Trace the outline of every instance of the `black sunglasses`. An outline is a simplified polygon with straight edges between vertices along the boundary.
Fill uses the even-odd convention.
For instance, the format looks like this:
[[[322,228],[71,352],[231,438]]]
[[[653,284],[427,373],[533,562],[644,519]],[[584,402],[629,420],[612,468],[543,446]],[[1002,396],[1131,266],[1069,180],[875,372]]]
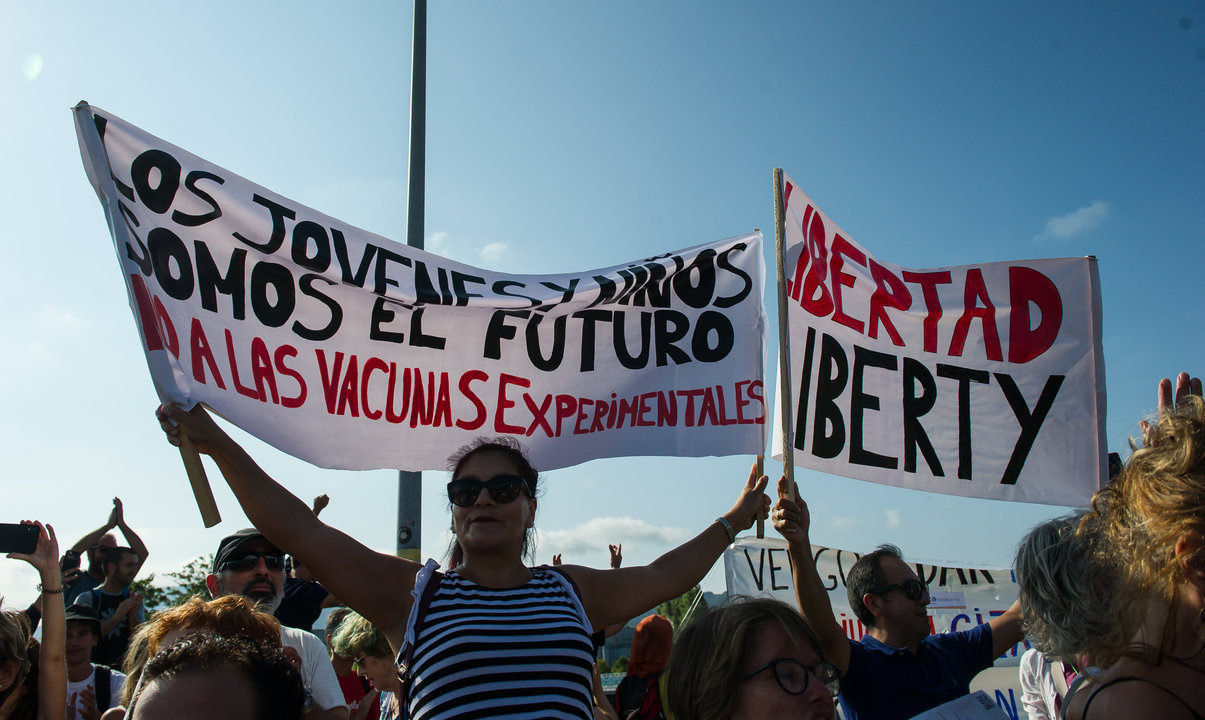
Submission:
[[[777,682],[782,690],[792,695],[799,695],[806,691],[810,676],[815,675],[827,689],[831,696],[836,697],[839,692],[840,673],[834,665],[823,661],[813,666],[808,666],[792,658],[780,658],[759,667],[746,675],[742,681],[748,680],[766,669],[771,669]]]
[[[284,555],[260,552],[247,554],[240,557],[227,559],[219,565],[219,570],[224,571],[228,570],[238,572],[248,571],[256,567],[260,558],[264,559],[266,568],[270,571],[282,571],[284,567]]]
[[[910,579],[902,582],[890,584],[878,589],[870,590],[869,593],[877,595],[883,595],[895,589],[902,589],[908,598],[913,601],[919,601],[928,591],[928,586],[924,583],[917,580]]]
[[[475,503],[482,489],[486,489],[494,502],[501,504],[509,503],[517,499],[526,483],[521,476],[510,474],[499,474],[483,482],[471,477],[463,477],[448,483],[447,488],[448,498],[452,504],[462,507],[470,507]]]

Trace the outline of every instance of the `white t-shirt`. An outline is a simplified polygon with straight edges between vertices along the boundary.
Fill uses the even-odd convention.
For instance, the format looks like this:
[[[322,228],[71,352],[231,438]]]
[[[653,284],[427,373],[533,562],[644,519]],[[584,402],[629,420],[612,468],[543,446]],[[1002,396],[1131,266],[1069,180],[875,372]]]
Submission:
[[[68,720],[76,720],[83,717],[83,703],[80,696],[85,689],[89,687],[95,688],[95,681],[96,671],[94,666],[92,674],[84,680],[76,682],[68,680],[66,718]],[[110,696],[108,707],[114,707],[120,705],[121,696],[126,676],[117,670],[110,670]],[[108,708],[99,708],[102,713]]]
[[[336,675],[322,640],[312,633],[282,625],[282,645],[296,649],[302,658],[302,678],[305,684],[309,688],[314,702],[317,706],[327,710],[347,706]]]

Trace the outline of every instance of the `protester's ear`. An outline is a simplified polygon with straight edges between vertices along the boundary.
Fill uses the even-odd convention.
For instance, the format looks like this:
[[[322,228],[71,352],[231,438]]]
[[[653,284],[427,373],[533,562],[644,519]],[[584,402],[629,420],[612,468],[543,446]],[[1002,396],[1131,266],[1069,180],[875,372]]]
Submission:
[[[864,605],[876,618],[881,614],[881,606],[882,598],[879,596],[872,593],[865,593],[862,599]]]
[[[206,577],[206,586],[212,598],[218,597],[219,589],[219,576],[211,574]]]
[[[1190,531],[1185,533],[1180,537],[1175,546],[1175,552],[1176,558],[1185,577],[1200,592],[1205,593],[1205,538],[1198,531]]]

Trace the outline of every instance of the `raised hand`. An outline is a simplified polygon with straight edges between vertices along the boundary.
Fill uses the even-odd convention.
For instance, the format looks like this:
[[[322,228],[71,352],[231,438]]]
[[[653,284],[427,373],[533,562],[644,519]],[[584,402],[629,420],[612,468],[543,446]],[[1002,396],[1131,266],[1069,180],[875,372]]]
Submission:
[[[613,569],[617,569],[621,567],[622,563],[622,543],[608,546],[610,555],[610,567]]]
[[[778,500],[774,507],[772,515],[774,528],[789,542],[807,541],[810,526],[810,515],[807,505],[800,496],[797,485],[794,488],[794,499],[790,498],[791,482],[783,475],[778,482]]]
[[[770,502],[764,491],[768,484],[768,478],[764,475],[759,475],[756,463],[752,468],[746,483],[734,506],[724,515],[732,525],[735,533],[751,528],[758,518],[767,518],[769,513]]]

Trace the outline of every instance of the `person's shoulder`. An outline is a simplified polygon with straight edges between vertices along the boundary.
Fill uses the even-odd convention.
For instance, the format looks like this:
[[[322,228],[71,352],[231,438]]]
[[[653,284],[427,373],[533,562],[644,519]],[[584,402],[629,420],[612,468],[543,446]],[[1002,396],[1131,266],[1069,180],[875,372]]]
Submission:
[[[308,631],[288,626],[282,625],[281,628],[282,642],[287,645],[291,645],[295,647],[307,646],[314,643],[323,644],[323,640],[313,633]]]
[[[1102,683],[1085,702],[1089,710],[1082,720],[1095,720],[1099,718],[1128,717],[1157,717],[1161,720],[1191,720],[1201,717],[1186,700],[1158,682],[1138,676],[1126,676]]]

